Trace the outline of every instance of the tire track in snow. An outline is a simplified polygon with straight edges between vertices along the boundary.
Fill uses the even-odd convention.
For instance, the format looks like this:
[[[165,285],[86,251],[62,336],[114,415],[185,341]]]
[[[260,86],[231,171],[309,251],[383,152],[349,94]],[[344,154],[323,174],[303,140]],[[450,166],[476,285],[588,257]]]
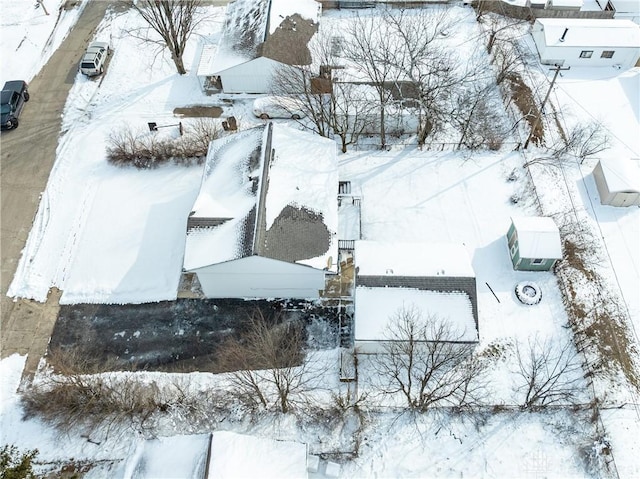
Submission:
[[[72,224],[72,227],[61,253],[56,272],[53,278],[53,284],[57,285],[59,289],[64,290],[65,283],[69,272],[75,260],[76,246],[84,230],[88,217],[93,205],[98,189],[96,181],[92,175],[90,178],[84,190],[78,211]]]

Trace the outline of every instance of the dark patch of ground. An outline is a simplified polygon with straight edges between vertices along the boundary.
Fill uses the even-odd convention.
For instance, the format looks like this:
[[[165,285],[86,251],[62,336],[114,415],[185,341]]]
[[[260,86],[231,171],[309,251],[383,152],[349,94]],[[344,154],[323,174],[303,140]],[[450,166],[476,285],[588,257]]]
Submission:
[[[216,371],[216,351],[226,338],[239,337],[246,331],[250,315],[259,307],[266,319],[274,320],[303,321],[306,327],[309,346],[315,349],[323,349],[336,347],[340,338],[338,308],[334,306],[325,306],[315,303],[304,302],[228,299],[177,299],[179,300],[133,305],[95,305],[85,304],[61,306],[49,346],[49,351],[73,351],[80,362],[84,359],[91,364],[108,364],[110,369],[142,369],[168,371]]]
[[[543,144],[544,135],[543,122],[538,120],[540,116],[540,112],[537,106],[531,90],[528,85],[524,82],[520,75],[516,73],[511,73],[506,76],[506,81],[510,90],[512,99],[527,122],[530,129],[535,128],[531,135],[531,140],[535,146]]]
[[[222,115],[223,111],[222,107],[216,106],[192,106],[188,107],[180,107],[173,110],[174,115],[178,115],[186,117],[203,118],[203,117],[212,118],[218,118]]]

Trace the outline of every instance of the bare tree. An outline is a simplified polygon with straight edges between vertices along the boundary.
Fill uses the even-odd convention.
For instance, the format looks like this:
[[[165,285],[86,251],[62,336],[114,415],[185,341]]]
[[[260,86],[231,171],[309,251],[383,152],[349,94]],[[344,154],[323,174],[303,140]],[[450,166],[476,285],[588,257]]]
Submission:
[[[491,54],[494,47],[499,43],[507,41],[507,39],[503,38],[506,34],[513,32],[514,28],[520,25],[527,23],[526,20],[514,18],[494,13],[492,13],[485,16],[483,15],[477,20],[483,25],[487,42],[486,47],[487,53]],[[502,4],[496,1],[495,5],[500,5]]]
[[[495,107],[496,99],[492,97],[493,92],[491,84],[484,84],[479,82],[463,91],[456,97],[456,107],[450,118],[451,123],[461,132],[457,147],[459,149],[464,146],[470,149],[476,149],[484,147],[494,150],[500,149],[506,135],[506,129],[503,118],[499,114],[499,109]]]
[[[602,125],[597,120],[585,123],[578,123],[570,130],[565,135],[563,132],[556,142],[548,148],[549,156],[544,156],[536,157],[526,163],[525,167],[536,164],[554,167],[558,167],[568,160],[579,159],[581,163],[587,158],[596,155],[610,147],[609,139]]]
[[[510,74],[514,74],[522,68],[522,53],[512,43],[502,42],[495,46],[492,53],[492,61],[496,74],[496,84],[499,85],[503,83]]]
[[[275,409],[284,413],[288,413],[297,402],[303,400],[305,395],[312,387],[314,379],[310,358],[305,355],[305,346],[304,331],[300,325],[280,321],[279,317],[269,322],[260,309],[256,309],[249,319],[247,333],[240,339],[230,339],[222,347],[218,357],[220,366],[225,370],[231,371],[231,380],[234,387],[231,393],[251,408]]]
[[[340,37],[330,30],[324,30],[314,36],[309,48],[315,61],[314,65],[283,65],[276,71],[272,80],[273,89],[284,100],[278,105],[286,111],[293,105],[305,113],[305,118],[298,120],[300,124],[309,128],[322,136],[329,137],[336,135],[340,138],[342,152],[346,152],[348,146],[356,142],[365,129],[374,121],[371,113],[374,108],[375,98],[370,98],[366,93],[372,88],[367,85],[359,85],[349,82],[336,81],[333,69],[341,69],[338,55],[341,50]],[[293,97],[296,101],[290,102],[289,97]]]
[[[392,91],[388,86],[397,82],[399,77],[399,72],[394,58],[398,53],[396,38],[393,26],[389,22],[387,16],[365,16],[357,15],[349,24],[345,33],[347,37],[344,42],[344,55],[374,88],[377,94],[377,106],[379,113],[380,146],[384,149],[387,143],[386,136],[386,108],[392,97]]]
[[[367,86],[341,82],[337,82],[333,84],[332,93],[330,97],[330,110],[329,123],[334,134],[340,138],[341,144],[341,152],[347,153],[347,147],[357,142],[360,136],[374,123],[377,116],[375,112],[375,104],[370,101],[367,94]]]
[[[583,382],[583,372],[577,353],[572,343],[568,342],[560,343],[549,340],[542,341],[537,337],[528,342],[528,346],[524,349],[516,345],[518,368],[516,372],[518,378],[515,389],[520,396],[520,402],[524,408],[544,407],[552,404],[572,402],[577,398]]]
[[[373,362],[379,387],[384,394],[400,394],[405,398],[407,406],[413,410],[424,411],[434,406],[454,406],[461,407],[475,405],[484,393],[485,384],[483,377],[484,366],[473,354],[474,346],[463,341],[463,335],[439,318],[431,316],[423,318],[419,310],[414,307],[400,309],[387,326],[383,352],[374,357]]]
[[[609,148],[609,139],[604,129],[600,123],[595,120],[590,122],[582,122],[575,125],[562,139],[560,144],[552,146],[552,155],[557,158],[567,154],[569,154],[583,161],[588,157],[595,155]]]
[[[430,9],[408,10],[388,10],[385,18],[390,27],[395,47],[391,60],[404,85],[399,91],[406,91],[412,100],[418,107],[419,124],[417,134],[418,145],[423,145],[427,138],[448,122],[450,115],[455,112],[455,98],[468,87],[481,80],[479,70],[476,64],[477,54],[472,55],[473,61],[463,64],[458,59],[458,55],[454,48],[441,40],[448,35],[456,22],[447,9],[434,10]]]
[[[134,0],[132,4],[133,9],[138,12],[146,22],[162,39],[157,42],[164,44],[169,50],[178,73],[182,75],[186,73],[182,57],[189,37],[201,20],[197,14],[197,10],[201,4],[201,0]],[[148,41],[153,41],[147,38]]]

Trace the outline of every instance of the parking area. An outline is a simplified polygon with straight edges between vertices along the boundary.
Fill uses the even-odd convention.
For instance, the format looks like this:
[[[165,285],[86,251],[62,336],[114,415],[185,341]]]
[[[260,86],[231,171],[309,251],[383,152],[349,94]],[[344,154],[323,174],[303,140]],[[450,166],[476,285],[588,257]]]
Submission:
[[[338,308],[305,302],[231,299],[179,299],[174,301],[140,304],[118,305],[79,304],[62,306],[49,345],[49,351],[61,350],[66,351],[73,350],[82,360],[92,364],[106,364],[110,367],[127,369],[131,368],[168,371],[216,371],[215,359],[216,352],[225,339],[240,336],[246,331],[250,315],[258,308],[269,321],[275,318],[290,321],[302,321],[306,324],[310,346],[319,350],[337,347],[339,325]]]

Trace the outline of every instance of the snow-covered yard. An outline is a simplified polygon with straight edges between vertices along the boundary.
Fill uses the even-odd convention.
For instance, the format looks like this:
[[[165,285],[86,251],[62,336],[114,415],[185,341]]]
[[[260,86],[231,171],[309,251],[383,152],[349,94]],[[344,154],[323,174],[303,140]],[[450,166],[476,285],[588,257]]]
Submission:
[[[504,150],[496,152],[436,152],[409,147],[379,152],[351,152],[339,157],[339,180],[349,180],[362,199],[362,239],[392,242],[449,242],[465,244],[477,277],[480,351],[500,351],[490,374],[492,411],[470,421],[460,416],[412,415],[377,410],[369,414],[359,435],[359,456],[343,464],[341,477],[586,477],[598,469],[588,462],[597,433],[585,414],[563,410],[524,414],[502,409],[517,402],[513,392],[514,345],[536,337],[563,343],[572,338],[556,277],[551,273],[516,272],[512,269],[505,237],[512,216],[538,214],[521,154]],[[182,77],[174,73],[169,57],[130,37],[126,31],[141,24],[133,12],[108,13],[95,38],[109,40],[115,51],[104,79],[90,80],[78,75],[67,102],[56,162],[9,294],[43,301],[52,285],[63,290],[62,302],[132,303],[175,299],[182,266],[187,218],[200,187],[202,167],[168,165],[152,170],[123,169],[107,163],[105,149],[109,135],[126,124],[142,132],[150,121],[166,126],[179,122],[172,109],[190,105],[223,105],[219,97],[202,95],[197,77],[198,37],[193,38],[184,58],[192,71]],[[40,460],[49,463],[73,458],[99,464],[89,475],[122,475],[125,464],[138,445],[137,435],[128,431],[99,445],[72,435],[61,438],[37,419],[21,421],[17,390],[24,357],[13,356],[0,362],[2,442],[40,450]],[[558,82],[555,98],[561,104],[573,104],[573,112],[566,111],[565,121],[586,111],[607,124],[615,147],[605,153],[640,157],[638,130],[637,88],[640,74],[637,69],[612,79],[589,79],[568,74]],[[591,159],[569,177],[576,198],[600,228],[612,266],[634,322],[639,331],[640,210],[600,207],[590,173]],[[334,452],[351,432],[348,427],[326,434],[325,428],[307,426],[290,417],[255,423],[229,420],[216,427],[307,443],[312,453]],[[636,413],[625,410],[604,412],[620,477],[633,477],[640,473]],[[541,304],[525,306],[513,294],[516,283],[533,279],[544,291]],[[154,432],[160,435],[206,432],[206,425],[184,423],[184,418],[172,417]],[[261,122],[250,115],[250,98],[225,106],[225,115],[235,114],[242,129]],[[215,38],[220,29],[224,8],[211,7],[199,33]],[[21,25],[42,23],[30,38],[47,38],[52,26],[14,6]],[[326,386],[338,388],[338,350],[326,352]],[[456,33],[477,40],[471,8],[453,7],[467,30]],[[45,59],[50,47],[32,52],[33,62],[24,64],[22,74],[31,78]],[[218,387],[220,379],[210,374],[195,374],[194,381],[203,389]],[[2,72],[19,64],[4,54],[14,45],[3,46]],[[543,196],[553,197],[554,183],[535,183]],[[610,99],[588,106],[602,88],[612,93]],[[171,380],[171,375],[153,374],[158,384]],[[3,34],[12,32],[13,25],[2,23]]]

